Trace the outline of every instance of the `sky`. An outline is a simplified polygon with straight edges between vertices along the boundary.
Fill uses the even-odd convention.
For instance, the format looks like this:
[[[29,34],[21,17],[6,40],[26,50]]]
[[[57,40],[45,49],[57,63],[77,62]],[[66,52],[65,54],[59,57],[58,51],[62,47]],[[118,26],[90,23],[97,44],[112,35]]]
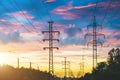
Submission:
[[[59,76],[63,76],[65,71],[61,68],[63,68],[62,61],[64,61],[64,57],[67,57],[67,61],[71,61],[71,69],[74,73],[76,76],[79,71],[80,67],[79,65],[81,61],[82,57],[83,54],[84,56],[85,68],[85,72],[90,72],[92,68],[92,45],[87,46],[87,43],[92,40],[92,37],[90,37],[84,38],[85,34],[93,32],[92,31],[92,26],[89,26],[93,21],[93,16],[96,16],[96,23],[102,25],[102,30],[99,25],[98,27],[97,25],[97,33],[99,34],[103,34],[105,35],[105,39],[101,36],[97,37],[98,41],[103,43],[103,46],[98,45],[98,62],[107,60],[109,50],[113,48],[120,48],[120,4],[120,0],[98,0],[97,6],[97,8],[96,6],[96,2],[97,0],[1,0],[0,5],[0,13],[1,11],[0,18],[0,63],[3,64],[8,64],[13,66],[17,66],[17,57],[19,57],[20,61],[20,67],[29,67],[29,64],[30,60],[33,64],[32,65],[33,68],[37,68],[39,65],[39,69],[44,71],[48,71],[48,50],[43,50],[43,46],[44,47],[48,46],[48,44],[49,43],[41,41],[45,38],[48,38],[47,34],[43,35],[42,31],[48,30],[48,21],[54,21],[53,28],[55,30],[60,31],[60,35],[54,34],[54,38],[56,38],[61,39],[59,43],[55,42],[54,45],[59,47],[59,50],[54,50],[54,62],[55,74]],[[87,29],[87,25],[89,28],[90,29]]]

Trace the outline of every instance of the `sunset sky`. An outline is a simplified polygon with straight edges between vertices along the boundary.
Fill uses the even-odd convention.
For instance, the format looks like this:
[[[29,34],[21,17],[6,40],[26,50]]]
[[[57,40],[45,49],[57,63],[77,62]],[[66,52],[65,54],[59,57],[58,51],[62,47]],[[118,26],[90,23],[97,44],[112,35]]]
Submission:
[[[61,42],[57,43],[55,41],[54,46],[59,46],[59,50],[55,50],[54,53],[54,63],[55,73],[59,76],[63,76],[64,72],[62,68],[63,68],[62,61],[64,61],[64,57],[67,57],[67,61],[71,61],[71,68],[76,76],[79,71],[79,64],[81,61],[81,55],[85,54],[84,55],[85,68],[85,72],[90,72],[92,68],[92,51],[91,44],[88,48],[87,46],[87,42],[91,41],[93,39],[90,37],[84,38],[85,34],[90,32],[92,32],[87,30],[87,26],[92,23],[94,9],[96,5],[96,0],[42,0],[1,0],[0,3],[0,64],[8,64],[17,67],[17,57],[21,58],[20,59],[20,66],[29,67],[29,63],[31,60],[32,64],[33,62],[32,67],[36,69],[38,64],[40,70],[47,71],[48,71],[48,50],[43,50],[43,47],[45,47],[49,45],[47,43],[42,41],[42,40],[47,37],[45,36],[41,33],[41,31],[48,30],[48,21],[53,20],[54,22],[53,28],[56,30],[60,31],[60,36],[58,37],[55,35],[55,38],[59,38]],[[120,48],[120,0],[98,0],[98,3],[96,11],[96,20],[98,24],[102,24],[102,31],[100,28],[99,31],[100,33],[105,34],[106,38],[104,39],[99,36],[97,40],[102,42],[103,44],[102,49],[99,45],[98,48],[98,62],[106,60],[108,55],[109,50],[113,48]]]

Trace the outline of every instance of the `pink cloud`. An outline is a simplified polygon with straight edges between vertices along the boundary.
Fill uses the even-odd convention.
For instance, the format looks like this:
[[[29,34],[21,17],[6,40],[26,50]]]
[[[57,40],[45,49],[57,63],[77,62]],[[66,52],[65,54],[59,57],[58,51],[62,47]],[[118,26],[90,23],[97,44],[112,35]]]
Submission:
[[[0,22],[6,22],[8,21],[4,19],[0,19]]]
[[[103,45],[109,47],[117,47],[115,46],[120,45],[120,40],[116,38],[115,37],[115,36],[120,34],[120,31],[118,30],[114,31],[114,30],[105,29],[104,31],[103,29],[101,33],[105,34],[106,38],[105,37],[105,41]]]
[[[118,8],[119,10],[119,2],[115,1],[109,2],[111,1],[106,1],[108,2],[99,2],[98,5],[100,8],[99,9],[106,12],[106,9],[109,9],[107,10],[111,12],[111,8],[115,8],[113,9],[117,8],[116,9]],[[110,3],[111,3],[111,4],[110,5]]]
[[[65,5],[61,6],[57,8],[56,7],[56,11],[62,11],[60,12],[64,11],[67,11],[72,9],[73,8],[72,3],[71,1]]]
[[[31,19],[35,17],[27,13],[29,12],[26,11],[20,11],[18,12],[9,14],[11,15],[9,16],[18,17],[23,17],[29,19]]]
[[[44,2],[55,2],[55,0],[47,0]]]
[[[118,39],[119,37],[118,34],[119,36],[120,32],[119,30],[116,30],[104,29],[98,32],[100,34],[104,34],[105,35],[105,39],[104,40],[104,36],[97,36],[97,38],[99,38],[103,40],[104,42],[103,43],[103,47],[107,47],[111,48],[116,47],[119,45],[120,45],[120,39]],[[85,30],[83,27],[82,31],[83,35],[84,38],[84,35],[88,32],[86,28]],[[116,37],[117,35],[118,37],[118,38]],[[91,39],[91,37],[88,38]],[[79,37],[79,32],[78,35]],[[82,39],[82,34],[81,37]],[[90,33],[92,33],[91,31]]]
[[[104,44],[104,46],[114,48],[112,47],[117,47],[117,45],[120,45],[120,40],[113,38],[112,39],[108,39]]]
[[[65,5],[58,7],[52,11],[52,13],[57,14],[63,16],[63,19],[68,20],[72,20],[80,17],[80,16],[73,12],[70,12],[70,10],[79,9],[91,7],[96,5],[94,4],[90,4],[83,6],[74,6],[76,7],[72,6],[72,1],[71,1]]]
[[[108,7],[108,3],[109,5],[110,3],[110,1],[106,2],[101,2],[97,4],[100,6]],[[119,3],[115,1],[114,3],[113,1],[111,5],[109,6],[114,7],[120,6],[119,5]]]
[[[71,20],[79,17],[79,16],[71,12],[68,11],[73,9],[71,0],[68,4],[61,6],[53,10],[52,13],[61,15],[62,17],[63,15],[63,19],[67,20]]]
[[[74,9],[79,9],[92,7],[96,5],[97,4],[87,4],[89,5],[81,6],[76,6],[72,8]]]
[[[114,35],[119,35],[120,33],[120,31],[119,30],[115,30],[105,29],[100,32],[106,35],[106,38],[108,36],[112,38],[114,38]]]
[[[9,25],[8,26],[12,27],[12,28],[20,28],[20,30],[22,30],[22,31],[27,31],[28,30],[32,32],[31,30],[35,31],[35,28],[39,30],[39,29],[41,29],[41,25],[39,24],[39,22],[36,21],[32,21],[32,24],[35,26],[35,28],[33,26],[30,26],[30,25],[28,26],[28,25],[24,25],[24,23],[27,21],[26,19],[29,19],[31,21],[31,19],[33,19],[35,17],[29,14],[27,11],[19,11],[19,12],[11,13],[9,14],[9,16],[14,17],[17,19],[17,21],[9,21],[7,19]],[[1,20],[3,22],[4,20]],[[27,30],[25,30],[25,27]],[[29,29],[28,29],[29,28]],[[34,29],[33,28],[34,28]],[[24,30],[23,30],[24,29]]]
[[[13,28],[18,28],[22,26],[22,24],[18,22],[9,22],[9,26]]]
[[[37,21],[31,21],[31,19],[33,19],[35,17],[31,15],[27,11],[19,11],[20,12],[12,13],[10,14],[10,16],[16,17],[19,22],[16,22],[16,24],[15,24],[15,22],[11,22],[11,24],[16,25],[18,28],[20,26],[23,27],[25,21],[26,22],[27,20],[26,19],[29,19],[35,27],[34,29],[36,28],[36,29],[41,29],[43,27],[40,25],[40,22]],[[31,26],[29,25],[29,29],[28,30],[31,30],[32,29],[33,30],[33,26]],[[26,27],[28,27],[27,25]],[[23,15],[24,14],[24,15]],[[41,22],[42,23],[42,22]]]
[[[0,31],[4,33],[10,33],[11,31],[15,31],[19,29],[19,31],[24,32],[28,32],[28,29],[30,31],[29,34],[30,32],[33,33],[36,31],[40,31],[38,30],[42,29],[42,27],[39,23],[38,21],[33,21],[33,25],[35,25],[36,30],[33,29],[33,26],[28,25],[30,26],[26,25],[25,25],[21,22],[13,21],[4,19],[0,19],[0,22],[3,22],[1,23],[5,25],[0,25],[1,27],[0,26]],[[6,26],[6,27],[5,28],[5,26]]]
[[[64,17],[62,18],[66,20],[70,20],[80,17],[71,12],[66,11],[65,12],[63,8],[63,10],[61,9],[57,9],[59,10],[54,10],[53,12],[54,14],[58,14]]]
[[[62,33],[64,33],[64,31],[68,26],[63,24],[57,23],[54,24],[56,30],[58,30]]]
[[[70,12],[66,12],[66,14],[65,12],[63,18],[66,20],[72,20],[80,17],[76,15],[75,14]]]
[[[43,22],[41,21],[34,21],[32,24],[34,25],[36,29],[42,29],[43,25],[39,24]],[[32,26],[31,25],[31,27],[32,27]]]
[[[72,4],[72,1],[69,2],[65,5],[63,5],[59,7],[58,7],[52,11],[52,13],[57,14],[61,16],[62,16],[63,19],[68,20],[72,20],[80,17],[77,13],[71,12],[71,10],[75,10],[80,9],[89,8],[94,6],[97,4],[89,4],[81,6],[72,6],[73,2]],[[105,10],[107,10],[105,9],[109,6],[107,5],[111,2],[107,1],[109,2],[100,2],[99,1],[98,6],[100,6],[100,9]],[[119,3],[118,2],[114,2],[111,4],[111,8],[113,8],[119,6]]]
[[[59,23],[55,23],[55,25],[54,23],[55,29],[60,30],[58,31],[63,32],[67,29],[71,28],[75,28],[76,26],[71,24],[67,25]]]
[[[5,19],[1,19],[0,22],[2,22],[2,24],[5,24],[0,26],[7,26],[8,29],[9,28],[18,28],[22,26],[22,24],[18,22],[10,21]],[[2,27],[2,28],[6,28],[7,27]]]

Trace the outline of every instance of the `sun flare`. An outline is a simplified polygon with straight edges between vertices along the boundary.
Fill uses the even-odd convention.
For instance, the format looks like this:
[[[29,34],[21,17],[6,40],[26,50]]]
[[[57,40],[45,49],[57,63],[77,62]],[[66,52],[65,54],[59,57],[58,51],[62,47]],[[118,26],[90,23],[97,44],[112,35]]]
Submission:
[[[0,56],[0,64],[3,64],[4,62],[4,58],[1,54]]]

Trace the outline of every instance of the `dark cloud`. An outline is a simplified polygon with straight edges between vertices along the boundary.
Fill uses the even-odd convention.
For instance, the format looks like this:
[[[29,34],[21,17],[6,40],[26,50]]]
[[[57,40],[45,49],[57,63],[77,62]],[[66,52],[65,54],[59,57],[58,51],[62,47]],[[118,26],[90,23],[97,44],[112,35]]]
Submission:
[[[116,47],[120,48],[120,43],[119,45],[118,43]]]
[[[0,41],[5,44],[9,43],[10,42],[23,42],[22,38],[21,37],[19,32],[14,32],[7,34],[0,32]]]
[[[79,45],[85,45],[86,42],[85,39],[73,37],[69,37],[65,39],[60,42],[61,45],[74,45],[72,44]]]
[[[120,34],[116,35],[113,37],[119,40],[120,40]]]
[[[65,33],[67,33],[69,37],[74,37],[76,34],[81,32],[82,30],[80,28],[74,27],[69,27],[71,28],[67,28],[65,31]]]

